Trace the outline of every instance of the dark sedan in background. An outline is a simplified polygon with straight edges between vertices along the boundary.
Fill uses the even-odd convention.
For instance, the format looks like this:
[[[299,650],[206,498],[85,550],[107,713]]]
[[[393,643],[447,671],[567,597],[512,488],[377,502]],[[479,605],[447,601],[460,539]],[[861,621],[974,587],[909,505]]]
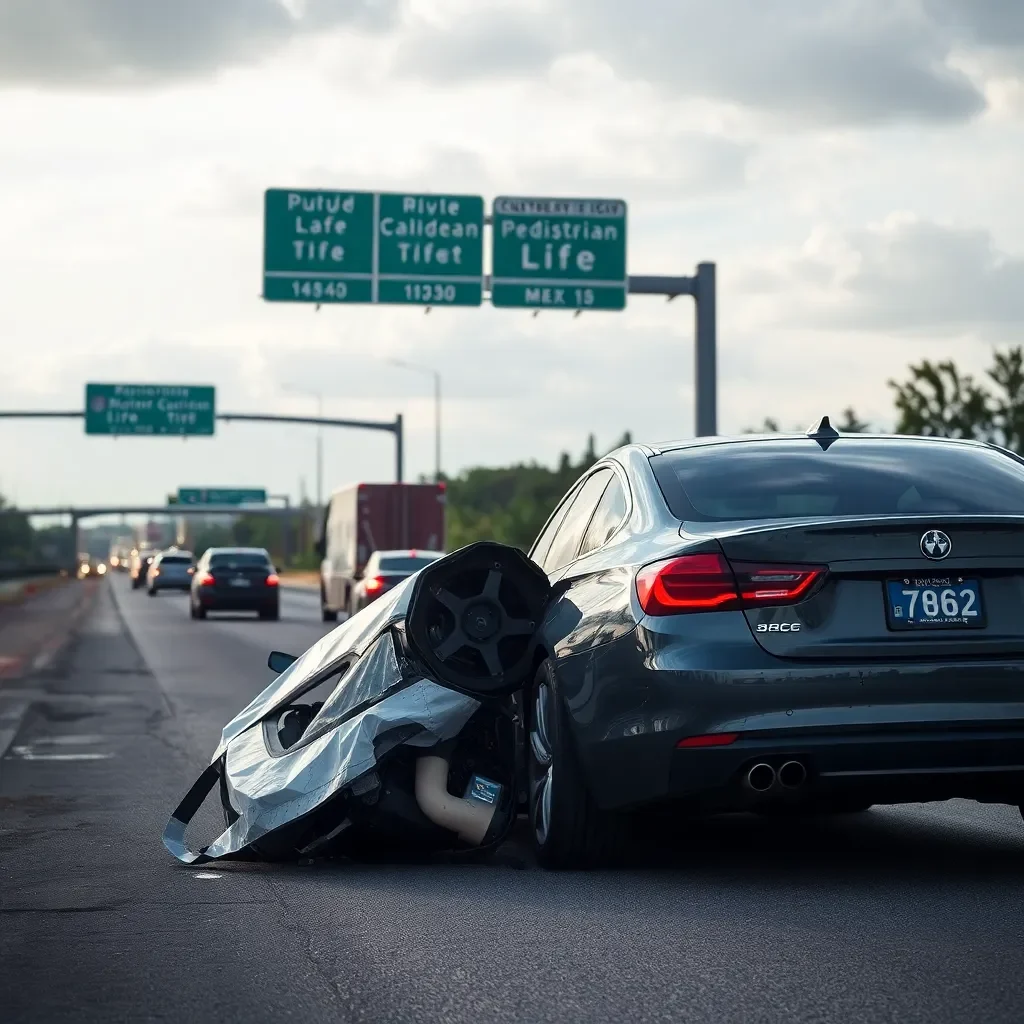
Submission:
[[[264,548],[209,548],[197,563],[190,587],[190,614],[193,619],[204,619],[208,612],[248,611],[257,612],[261,619],[274,620],[279,619],[279,579],[269,554]]]
[[[415,573],[443,556],[442,552],[416,550],[400,550],[378,551],[373,553],[367,563],[363,577],[353,586],[350,601],[349,614],[353,615]]]

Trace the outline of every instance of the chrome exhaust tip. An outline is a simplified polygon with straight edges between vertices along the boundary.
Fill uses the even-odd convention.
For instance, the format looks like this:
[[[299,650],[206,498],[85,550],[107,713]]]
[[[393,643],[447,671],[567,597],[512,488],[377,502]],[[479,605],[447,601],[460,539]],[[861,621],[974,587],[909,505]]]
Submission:
[[[783,788],[792,789],[798,788],[803,785],[807,777],[807,771],[802,762],[796,761],[788,761],[781,766],[778,773],[778,779]]]
[[[749,770],[746,777],[746,784],[751,790],[761,793],[768,791],[774,785],[776,778],[775,770],[771,765],[764,763],[758,763]]]

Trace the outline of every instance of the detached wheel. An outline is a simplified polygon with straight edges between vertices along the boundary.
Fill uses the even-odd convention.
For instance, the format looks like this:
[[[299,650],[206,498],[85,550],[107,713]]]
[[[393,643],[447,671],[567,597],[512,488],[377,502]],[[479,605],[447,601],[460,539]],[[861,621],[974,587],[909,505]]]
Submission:
[[[556,691],[553,668],[546,660],[537,673],[533,690],[527,740],[528,808],[534,849],[540,865],[551,869],[607,867],[619,860],[625,848],[627,832],[623,818],[597,808],[590,794],[573,743],[563,702]]]

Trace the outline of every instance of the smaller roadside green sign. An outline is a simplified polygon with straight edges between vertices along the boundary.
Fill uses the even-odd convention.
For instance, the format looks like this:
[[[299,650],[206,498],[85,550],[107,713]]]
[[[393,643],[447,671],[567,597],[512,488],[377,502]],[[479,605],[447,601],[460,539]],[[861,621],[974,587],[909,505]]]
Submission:
[[[187,505],[217,505],[221,506],[255,504],[267,504],[267,493],[265,489],[251,488],[179,488],[177,496],[178,504]]]
[[[627,204],[620,200],[499,197],[494,200],[492,238],[492,304],[497,307],[608,310],[622,310],[626,307],[628,290],[627,253]]]
[[[215,388],[210,386],[147,384],[110,384],[88,383],[85,395],[85,427],[87,435],[183,436],[212,436],[215,431]]]

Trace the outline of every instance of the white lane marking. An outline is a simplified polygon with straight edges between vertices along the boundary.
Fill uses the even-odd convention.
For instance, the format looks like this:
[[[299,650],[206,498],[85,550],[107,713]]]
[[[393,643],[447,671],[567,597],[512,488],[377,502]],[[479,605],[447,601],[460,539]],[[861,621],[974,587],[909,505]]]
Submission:
[[[51,745],[60,746],[89,745],[108,741],[110,737],[99,735],[86,735],[72,734],[38,738],[30,745],[34,747]]]
[[[218,873],[208,872],[198,872],[193,876],[197,879],[206,880],[222,878],[222,875]]]
[[[5,710],[2,721],[13,723],[9,726],[0,728],[0,758],[5,756],[19,729],[24,715],[30,706],[30,702],[26,700],[16,702]]]
[[[31,746],[16,746],[11,749],[11,754],[20,759],[28,761],[92,761],[110,759],[115,755],[111,753],[50,754],[46,753],[36,753]]]

